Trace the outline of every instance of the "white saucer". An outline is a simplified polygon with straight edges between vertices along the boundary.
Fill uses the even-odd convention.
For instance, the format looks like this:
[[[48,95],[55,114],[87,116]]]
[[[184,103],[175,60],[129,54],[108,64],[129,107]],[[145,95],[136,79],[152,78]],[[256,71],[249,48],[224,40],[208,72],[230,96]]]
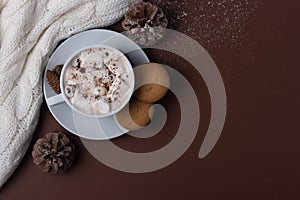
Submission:
[[[99,44],[111,46],[118,49],[126,55],[133,67],[149,62],[149,59],[138,45],[125,36],[119,33],[102,29],[95,29],[83,32],[82,32],[71,37],[62,43],[53,53],[49,60],[45,70],[52,69],[56,66],[64,63],[75,51],[80,49],[84,46]],[[74,111],[65,103],[55,105],[51,106],[47,105],[50,111],[59,124],[60,124],[70,132],[80,137],[88,139],[99,140],[111,139],[122,135],[128,132],[128,130],[121,127],[115,118],[115,116],[104,118],[88,117]],[[56,94],[49,85],[46,77],[46,73],[44,73],[43,85],[44,95],[46,100]]]

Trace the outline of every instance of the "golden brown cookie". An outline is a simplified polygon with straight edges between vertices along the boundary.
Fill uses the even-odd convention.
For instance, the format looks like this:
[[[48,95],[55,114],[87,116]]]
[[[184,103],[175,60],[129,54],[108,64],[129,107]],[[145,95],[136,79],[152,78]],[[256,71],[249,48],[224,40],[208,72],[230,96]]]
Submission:
[[[64,65],[57,65],[52,71],[56,73],[56,74],[60,76],[63,66]]]
[[[137,89],[134,93],[134,96],[139,100],[145,102],[153,103],[160,100],[161,99],[165,96],[168,91],[170,84],[170,80],[169,76],[167,72],[160,64],[154,63],[149,63],[138,67],[135,71],[136,82],[136,86],[143,85]]]
[[[57,66],[52,70],[47,70],[46,75],[48,82],[51,87],[57,94],[61,93],[60,86],[60,76],[62,69],[63,65],[59,65]]]
[[[120,112],[116,114],[116,117],[121,126],[129,130],[137,130],[142,128],[149,124],[153,115],[153,112],[152,103],[147,103],[140,101],[136,99],[132,99]]]

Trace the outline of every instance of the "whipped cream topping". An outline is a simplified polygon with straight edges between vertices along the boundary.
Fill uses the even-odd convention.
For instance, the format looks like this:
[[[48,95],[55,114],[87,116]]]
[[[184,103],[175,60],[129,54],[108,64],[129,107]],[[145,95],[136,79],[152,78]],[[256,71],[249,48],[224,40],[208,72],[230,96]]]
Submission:
[[[118,109],[130,94],[130,85],[132,79],[129,66],[128,65],[125,56],[117,51],[107,48],[93,48],[81,52],[71,61],[69,66],[66,69],[64,75],[64,92],[69,99],[72,105],[81,111],[88,114],[94,114],[99,115],[108,113]]]

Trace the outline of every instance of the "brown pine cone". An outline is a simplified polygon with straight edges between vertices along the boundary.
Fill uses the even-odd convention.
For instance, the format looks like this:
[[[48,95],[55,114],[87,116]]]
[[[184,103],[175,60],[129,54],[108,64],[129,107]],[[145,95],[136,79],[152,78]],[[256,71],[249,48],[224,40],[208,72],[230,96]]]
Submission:
[[[122,27],[127,31],[127,36],[137,43],[144,46],[151,46],[155,44],[159,40],[163,38],[165,34],[165,30],[167,26],[168,21],[162,9],[150,3],[141,2],[133,5],[125,15],[125,19],[122,23]]]
[[[57,66],[52,70],[47,70],[46,75],[48,82],[51,87],[57,94],[61,93],[60,86],[60,76],[63,65],[59,65]]]
[[[34,164],[38,165],[42,170],[44,172],[49,172],[53,174],[60,174],[64,173],[67,169],[71,167],[75,156],[75,148],[74,144],[70,141],[66,135],[62,133],[50,132],[43,137],[37,140],[37,141],[33,148],[32,155]]]

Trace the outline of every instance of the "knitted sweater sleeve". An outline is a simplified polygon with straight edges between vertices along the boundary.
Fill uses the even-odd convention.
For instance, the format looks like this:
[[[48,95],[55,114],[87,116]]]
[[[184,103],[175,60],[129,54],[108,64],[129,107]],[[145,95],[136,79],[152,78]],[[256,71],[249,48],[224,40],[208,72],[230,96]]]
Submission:
[[[42,90],[42,76],[46,60],[57,45],[59,41],[75,33],[91,28],[107,26],[114,23],[122,18],[129,6],[142,0],[59,0],[1,0],[0,3],[0,104],[0,188],[11,175],[18,165],[25,154],[38,121],[39,110],[43,99]]]

